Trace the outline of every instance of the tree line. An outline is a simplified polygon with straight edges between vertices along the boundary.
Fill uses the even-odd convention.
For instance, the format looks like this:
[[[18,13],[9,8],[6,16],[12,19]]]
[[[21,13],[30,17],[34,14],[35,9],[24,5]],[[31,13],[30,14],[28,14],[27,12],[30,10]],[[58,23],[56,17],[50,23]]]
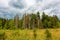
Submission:
[[[32,13],[30,14],[26,14],[26,12],[20,20],[18,14],[15,14],[17,15],[13,18],[15,19],[10,19],[0,18],[0,29],[33,29],[37,28],[37,29],[50,28],[59,28],[60,26],[60,22],[59,18],[55,15],[51,16],[47,16],[49,15],[45,14],[45,12],[42,13],[42,15],[41,17],[39,12],[35,13],[37,14]]]

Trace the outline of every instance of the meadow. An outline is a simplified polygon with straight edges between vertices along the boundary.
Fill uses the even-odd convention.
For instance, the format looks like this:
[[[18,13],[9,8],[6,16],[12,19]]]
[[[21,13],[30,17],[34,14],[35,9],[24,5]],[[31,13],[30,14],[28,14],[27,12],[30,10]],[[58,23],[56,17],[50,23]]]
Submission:
[[[0,30],[0,40],[60,40],[60,29],[37,29],[34,31],[35,30],[30,30],[26,29],[24,30]]]

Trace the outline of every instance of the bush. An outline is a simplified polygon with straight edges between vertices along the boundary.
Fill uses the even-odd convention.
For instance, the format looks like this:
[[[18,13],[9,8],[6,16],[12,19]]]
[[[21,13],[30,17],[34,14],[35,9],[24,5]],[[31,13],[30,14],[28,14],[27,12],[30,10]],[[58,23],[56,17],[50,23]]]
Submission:
[[[1,31],[0,32],[0,40],[5,40],[5,32]]]
[[[51,34],[48,29],[47,29],[45,33],[46,35],[46,40],[51,40],[51,36],[52,38]]]
[[[36,33],[36,29],[33,30],[34,39],[36,39],[37,34]]]

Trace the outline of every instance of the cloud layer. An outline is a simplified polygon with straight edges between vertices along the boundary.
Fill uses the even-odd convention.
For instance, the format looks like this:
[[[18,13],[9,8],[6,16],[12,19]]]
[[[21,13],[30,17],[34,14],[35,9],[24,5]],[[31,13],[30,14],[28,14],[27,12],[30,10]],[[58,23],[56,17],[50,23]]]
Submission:
[[[12,18],[18,13],[21,18],[22,14],[27,13],[33,13],[34,11],[34,13],[38,11],[40,12],[44,12],[43,11],[47,14],[51,16],[54,15],[58,15],[56,16],[60,17],[60,0],[0,0],[0,17],[7,18]]]

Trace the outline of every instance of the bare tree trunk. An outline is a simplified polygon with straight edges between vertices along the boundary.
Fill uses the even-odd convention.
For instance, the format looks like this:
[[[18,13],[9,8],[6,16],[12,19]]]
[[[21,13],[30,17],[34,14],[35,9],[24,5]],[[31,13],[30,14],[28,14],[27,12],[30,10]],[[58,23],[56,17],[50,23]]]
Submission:
[[[40,20],[38,18],[37,22],[38,21],[37,25],[38,23],[38,28],[40,28]]]
[[[25,29],[26,25],[26,21],[25,23],[26,19],[26,13],[23,18],[23,29]]]
[[[36,28],[34,26],[34,18],[33,20],[32,29]]]
[[[17,27],[18,29],[19,24],[18,21],[19,23],[19,18],[17,14],[14,19],[16,29]]]

